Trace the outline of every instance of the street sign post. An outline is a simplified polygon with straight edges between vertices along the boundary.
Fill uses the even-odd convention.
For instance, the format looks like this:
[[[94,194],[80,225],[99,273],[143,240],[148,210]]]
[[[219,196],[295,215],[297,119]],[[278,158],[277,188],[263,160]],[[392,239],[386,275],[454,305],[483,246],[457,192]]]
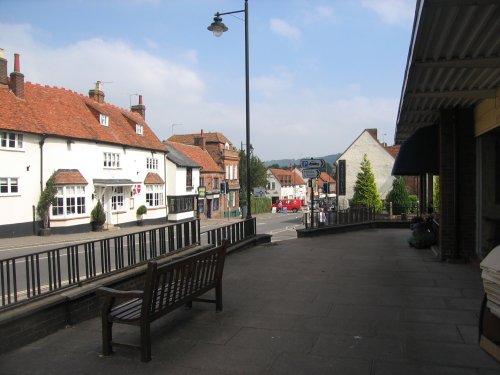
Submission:
[[[302,169],[317,169],[324,168],[325,166],[325,160],[323,159],[301,159],[300,164]]]
[[[319,177],[320,175],[320,170],[318,169],[303,169],[302,172],[302,177],[308,179],[314,179]]]

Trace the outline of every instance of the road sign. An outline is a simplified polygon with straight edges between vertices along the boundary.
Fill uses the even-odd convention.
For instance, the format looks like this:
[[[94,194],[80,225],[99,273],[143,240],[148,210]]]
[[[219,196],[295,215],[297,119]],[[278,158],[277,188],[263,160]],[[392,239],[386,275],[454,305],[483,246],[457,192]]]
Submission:
[[[302,177],[307,179],[311,179],[318,178],[320,175],[320,170],[316,169],[303,169],[302,172]]]
[[[311,169],[309,168],[316,169],[325,167],[325,160],[323,159],[301,159],[300,164],[301,162],[301,168],[306,169]]]

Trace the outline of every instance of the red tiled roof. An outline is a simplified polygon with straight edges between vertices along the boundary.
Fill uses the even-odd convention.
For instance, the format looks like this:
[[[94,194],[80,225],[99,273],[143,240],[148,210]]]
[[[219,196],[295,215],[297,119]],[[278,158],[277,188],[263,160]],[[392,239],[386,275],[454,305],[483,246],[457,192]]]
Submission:
[[[217,165],[208,152],[204,150],[197,146],[189,145],[181,143],[173,142],[165,142],[167,147],[172,147],[185,155],[200,165],[202,172],[211,172],[224,173],[223,169]]]
[[[201,136],[201,131],[200,133],[190,134],[185,134],[173,135],[169,137],[167,141],[187,144],[194,145],[194,141],[195,137]],[[229,143],[231,146],[232,144],[229,139],[225,137],[222,133],[216,132],[211,132],[207,133],[203,133],[206,143],[223,143],[221,144]]]
[[[270,172],[275,176],[282,185],[288,185],[293,183],[295,185],[304,185],[306,184],[302,177],[298,174],[293,171],[291,171],[287,169],[279,169],[269,168]]]
[[[334,180],[329,174],[325,172],[321,172],[319,178],[322,182],[326,182],[333,183],[335,182],[335,178]]]
[[[395,158],[396,158],[399,152],[400,146],[398,145],[395,145],[391,146],[384,146],[385,150]]]
[[[70,138],[103,142],[153,150],[165,151],[165,147],[139,114],[106,103],[100,104],[88,97],[65,89],[39,85],[26,82],[24,86],[25,99],[21,99],[4,87],[0,87],[0,129],[37,134],[45,134]],[[100,126],[99,113],[109,116],[109,126]],[[136,124],[143,125],[143,135],[136,134]]]
[[[87,185],[88,183],[81,173],[76,169],[60,169],[56,171],[54,178],[55,178],[54,183],[56,185]]]
[[[144,183],[147,184],[165,184],[165,182],[162,178],[161,176],[156,173],[152,172],[148,172],[148,173],[145,178]]]

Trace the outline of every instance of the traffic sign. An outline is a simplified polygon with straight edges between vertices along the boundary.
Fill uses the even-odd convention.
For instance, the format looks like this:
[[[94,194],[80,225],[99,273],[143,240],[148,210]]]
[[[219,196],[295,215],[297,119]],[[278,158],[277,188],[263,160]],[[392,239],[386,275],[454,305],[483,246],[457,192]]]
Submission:
[[[301,159],[300,164],[301,162],[301,168],[305,169],[309,169],[311,168],[316,169],[325,167],[325,160],[323,159]]]
[[[307,179],[311,179],[318,178],[320,175],[320,170],[316,169],[303,169],[302,172],[302,177]]]

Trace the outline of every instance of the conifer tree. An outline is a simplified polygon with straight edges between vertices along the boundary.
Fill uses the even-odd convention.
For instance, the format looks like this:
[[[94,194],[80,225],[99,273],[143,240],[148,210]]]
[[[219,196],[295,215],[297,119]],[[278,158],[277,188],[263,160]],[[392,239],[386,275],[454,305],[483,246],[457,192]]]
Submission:
[[[393,181],[392,188],[387,195],[386,200],[388,202],[392,202],[393,208],[393,213],[395,214],[408,213],[412,205],[411,199],[404,178],[401,176],[397,176]]]
[[[378,212],[382,211],[382,202],[379,195],[375,181],[375,177],[369,159],[365,153],[361,165],[361,171],[358,173],[356,182],[354,188],[354,195],[352,199],[352,204],[366,206],[373,209]]]

